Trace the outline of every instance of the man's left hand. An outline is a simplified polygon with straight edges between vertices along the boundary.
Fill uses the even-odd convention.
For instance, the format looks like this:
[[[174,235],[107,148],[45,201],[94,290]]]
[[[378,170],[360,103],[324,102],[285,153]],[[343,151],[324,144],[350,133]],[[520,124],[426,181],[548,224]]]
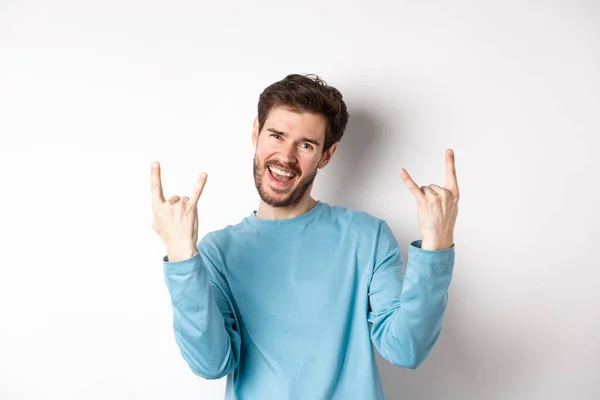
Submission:
[[[446,152],[446,179],[444,187],[433,184],[419,187],[412,179],[403,167],[400,171],[400,176],[417,200],[418,218],[421,235],[423,239],[421,248],[425,250],[438,250],[450,248],[454,244],[453,237],[455,223],[458,212],[459,191],[456,174],[454,152],[449,148]]]

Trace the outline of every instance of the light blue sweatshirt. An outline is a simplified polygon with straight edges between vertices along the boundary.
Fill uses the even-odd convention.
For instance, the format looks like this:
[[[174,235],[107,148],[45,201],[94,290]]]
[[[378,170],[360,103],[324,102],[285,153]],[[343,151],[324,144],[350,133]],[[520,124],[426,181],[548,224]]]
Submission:
[[[454,246],[441,250],[424,250],[420,248],[422,240],[413,241],[408,250],[408,264],[404,275],[402,252],[387,223],[364,212],[318,202],[311,210],[299,216],[284,220],[268,220],[257,218],[254,211],[239,223],[205,235],[198,244],[198,253],[187,260],[169,262],[167,256],[163,257],[165,278],[172,302],[175,338],[183,357],[195,374],[207,379],[227,377],[225,398],[229,400],[375,400],[384,399],[372,343],[383,357],[393,364],[407,368],[415,368],[426,358],[440,334],[454,262]]]

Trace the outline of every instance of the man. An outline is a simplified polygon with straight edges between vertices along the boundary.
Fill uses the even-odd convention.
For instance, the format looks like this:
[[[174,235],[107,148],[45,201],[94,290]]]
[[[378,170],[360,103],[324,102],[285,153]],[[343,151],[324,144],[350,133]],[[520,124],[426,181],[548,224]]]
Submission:
[[[227,375],[226,399],[247,400],[294,399],[321,400],[344,399],[376,400],[384,397],[371,342],[385,359],[398,366],[415,369],[429,353],[440,333],[454,262],[453,233],[459,195],[452,151],[446,154],[446,185],[417,186],[404,169],[399,172],[409,190],[415,195],[422,239],[413,241],[409,247],[407,269],[404,276],[402,253],[387,223],[366,213],[332,205],[313,199],[310,194],[317,171],[329,163],[343,134],[349,116],[340,92],[314,75],[290,75],[266,88],[260,96],[252,136],[255,148],[254,179],[260,198],[259,208],[239,223],[208,234],[198,243],[197,203],[208,177],[202,172],[191,196],[163,198],[159,163],[152,164],[153,227],[166,244],[167,254],[163,259],[165,278],[172,301],[175,337],[182,355],[194,373],[207,379],[217,379]]]

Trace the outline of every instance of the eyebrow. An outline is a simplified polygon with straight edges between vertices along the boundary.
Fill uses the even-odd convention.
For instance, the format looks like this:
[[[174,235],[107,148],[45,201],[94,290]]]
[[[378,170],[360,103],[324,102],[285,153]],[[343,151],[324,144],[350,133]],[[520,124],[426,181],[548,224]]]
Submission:
[[[316,140],[304,137],[299,141],[303,142],[307,142],[312,144],[318,147],[322,145]],[[267,130],[280,135],[285,136],[283,137],[287,136],[287,134],[274,128],[268,128]]]

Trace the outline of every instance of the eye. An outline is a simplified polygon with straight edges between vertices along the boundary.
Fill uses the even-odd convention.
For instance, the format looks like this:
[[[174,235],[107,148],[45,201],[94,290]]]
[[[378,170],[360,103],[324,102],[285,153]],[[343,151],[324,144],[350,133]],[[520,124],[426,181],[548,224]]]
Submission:
[[[303,148],[307,149],[312,149],[313,147],[313,146],[307,143],[302,143],[301,146],[307,146]]]
[[[278,138],[282,137],[278,134],[273,133],[273,134],[270,135],[270,136]]]

